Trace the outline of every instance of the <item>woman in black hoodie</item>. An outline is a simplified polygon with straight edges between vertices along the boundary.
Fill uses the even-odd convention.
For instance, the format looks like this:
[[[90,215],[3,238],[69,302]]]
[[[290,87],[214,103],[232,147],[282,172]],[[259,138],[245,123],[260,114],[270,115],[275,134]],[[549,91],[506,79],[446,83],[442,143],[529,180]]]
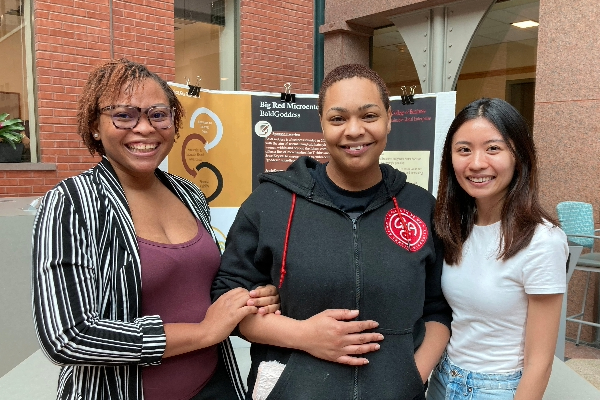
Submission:
[[[309,157],[301,157],[285,172],[261,174],[259,186],[241,207],[230,231],[220,270],[213,286],[213,299],[238,286],[249,289],[268,283],[279,285],[282,315],[271,314],[245,318],[239,325],[240,334],[252,342],[252,367],[248,381],[250,394],[256,399],[424,399],[424,383],[439,359],[448,340],[451,311],[441,292],[442,246],[432,228],[434,198],[426,190],[406,182],[406,174],[378,162],[391,128],[391,111],[387,89],[379,76],[369,68],[359,65],[344,65],[331,71],[322,84],[318,104],[324,137],[330,156],[329,164],[320,164]]]

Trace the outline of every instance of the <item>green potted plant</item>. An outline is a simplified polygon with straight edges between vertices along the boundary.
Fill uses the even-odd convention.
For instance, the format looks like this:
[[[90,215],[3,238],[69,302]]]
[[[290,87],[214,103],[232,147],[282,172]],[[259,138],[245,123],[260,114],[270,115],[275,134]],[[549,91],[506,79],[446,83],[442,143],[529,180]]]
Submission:
[[[20,162],[24,146],[22,142],[23,140],[23,133],[24,129],[23,121],[19,119],[8,119],[9,114],[5,113],[0,114],[0,162]]]

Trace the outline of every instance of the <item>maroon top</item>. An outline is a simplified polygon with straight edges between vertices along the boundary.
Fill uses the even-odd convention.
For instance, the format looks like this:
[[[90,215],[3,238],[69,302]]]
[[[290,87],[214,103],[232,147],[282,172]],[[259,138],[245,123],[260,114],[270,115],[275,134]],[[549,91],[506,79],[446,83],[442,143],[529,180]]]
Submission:
[[[138,237],[142,274],[142,315],[159,315],[165,323],[199,323],[204,319],[207,309],[211,305],[210,292],[211,285],[219,267],[220,253],[215,243],[200,221],[197,221],[198,233],[194,238],[187,242],[179,244],[165,244],[157,243]],[[160,365],[143,367],[143,390],[145,400],[188,400],[199,392],[212,376],[216,368],[218,359],[218,350],[216,345],[207,348],[164,359]]]

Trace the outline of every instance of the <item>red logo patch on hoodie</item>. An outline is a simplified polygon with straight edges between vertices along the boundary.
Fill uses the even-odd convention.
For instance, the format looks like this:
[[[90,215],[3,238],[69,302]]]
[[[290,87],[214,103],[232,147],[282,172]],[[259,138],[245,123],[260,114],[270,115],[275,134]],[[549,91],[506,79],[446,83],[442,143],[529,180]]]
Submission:
[[[421,249],[427,241],[428,235],[428,230],[426,224],[418,217],[409,211],[401,208],[399,208],[402,217],[402,221],[399,217],[395,206],[386,214],[385,221],[385,230],[389,238],[397,244],[407,250],[415,252]],[[405,225],[408,232],[405,231]]]

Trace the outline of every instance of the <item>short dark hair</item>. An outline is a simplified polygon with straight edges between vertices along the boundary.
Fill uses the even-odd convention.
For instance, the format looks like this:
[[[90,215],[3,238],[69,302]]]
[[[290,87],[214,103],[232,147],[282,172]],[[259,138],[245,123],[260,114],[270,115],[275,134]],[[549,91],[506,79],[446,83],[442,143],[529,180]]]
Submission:
[[[389,96],[389,92],[383,79],[373,70],[361,64],[346,64],[335,68],[327,74],[323,81],[319,92],[318,103],[318,111],[321,116],[323,112],[323,106],[326,92],[330,86],[339,81],[356,77],[367,79],[374,83],[377,87],[386,111],[389,110],[390,105]]]
[[[471,103],[460,111],[450,126],[443,149],[437,198],[434,220],[437,233],[444,242],[446,262],[451,265],[457,264],[461,259],[463,245],[472,231],[476,218],[476,209],[475,200],[462,189],[455,175],[452,163],[452,141],[455,134],[464,123],[480,118],[487,120],[499,131],[515,159],[515,170],[502,206],[501,219],[501,236],[499,247],[498,259],[507,260],[529,245],[534,234],[536,226],[546,220],[556,225],[555,219],[542,209],[538,197],[538,175],[536,151],[532,135],[527,122],[515,108],[504,100],[493,98],[482,98]]]
[[[83,92],[79,100],[77,117],[78,123],[78,132],[92,155],[96,153],[104,156],[105,152],[102,142],[93,138],[93,131],[97,129],[99,116],[99,100],[107,100],[112,103],[118,98],[122,89],[127,93],[132,93],[136,86],[142,83],[146,79],[152,79],[160,85],[169,101],[169,105],[173,110],[173,122],[177,138],[184,112],[183,108],[173,91],[166,82],[156,74],[150,71],[143,65],[124,58],[103,63],[92,70],[84,87]]]

